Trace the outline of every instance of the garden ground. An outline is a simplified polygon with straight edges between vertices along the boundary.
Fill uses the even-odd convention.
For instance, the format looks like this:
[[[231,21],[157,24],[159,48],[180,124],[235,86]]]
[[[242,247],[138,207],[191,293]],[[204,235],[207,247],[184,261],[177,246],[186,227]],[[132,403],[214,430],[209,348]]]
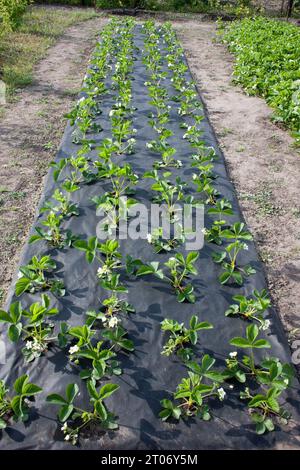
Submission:
[[[172,15],[173,21],[186,52],[190,66],[199,86],[226,160],[229,173],[237,191],[244,216],[255,239],[258,251],[265,264],[271,295],[291,339],[300,335],[300,291],[297,287],[300,279],[300,211],[298,189],[300,178],[300,166],[299,153],[292,147],[293,141],[285,130],[281,129],[270,121],[271,111],[261,98],[245,96],[242,90],[231,83],[233,59],[224,46],[215,41],[215,25],[199,16],[192,18],[188,16],[181,20]],[[85,72],[90,53],[95,43],[95,37],[106,19],[97,17],[71,27],[49,50],[47,56],[35,67],[33,83],[18,94],[18,101],[8,105],[4,115],[0,120],[0,162],[1,166],[0,187],[0,249],[1,253],[0,274],[0,301],[5,301],[5,296],[20,256],[20,252],[28,234],[42,188],[42,182],[49,163],[53,158],[62,135],[65,124],[62,116],[72,105]]]

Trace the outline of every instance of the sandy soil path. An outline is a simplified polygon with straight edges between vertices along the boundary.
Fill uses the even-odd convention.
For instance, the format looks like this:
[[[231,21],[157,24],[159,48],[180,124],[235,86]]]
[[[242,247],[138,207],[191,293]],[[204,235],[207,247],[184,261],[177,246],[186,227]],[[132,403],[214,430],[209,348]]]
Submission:
[[[34,83],[20,93],[18,102],[8,106],[4,117],[0,121],[0,275],[0,304],[4,302],[6,292],[19,259],[20,251],[29,231],[40,195],[43,188],[43,179],[48,170],[48,164],[53,159],[62,136],[66,122],[63,116],[72,107],[72,103],[77,99],[77,94],[86,71],[88,61],[99,31],[106,20],[102,18],[96,18],[78,24],[67,30],[54,46],[50,48],[46,58],[36,66]]]

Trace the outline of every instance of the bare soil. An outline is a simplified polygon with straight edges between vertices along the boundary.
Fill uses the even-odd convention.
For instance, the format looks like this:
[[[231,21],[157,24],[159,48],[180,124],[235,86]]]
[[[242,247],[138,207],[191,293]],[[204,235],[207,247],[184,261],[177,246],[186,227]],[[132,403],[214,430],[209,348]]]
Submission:
[[[53,158],[57,150],[66,122],[63,116],[72,107],[72,103],[76,100],[79,89],[86,70],[91,51],[95,44],[99,31],[106,20],[100,17],[77,24],[70,28],[49,51],[47,57],[38,64],[35,70],[34,84],[21,91],[17,103],[7,105],[4,116],[0,121],[0,275],[0,302],[4,303],[7,290],[20,257],[20,252],[28,234],[43,187],[43,180],[48,170],[49,163]]]
[[[215,41],[216,31],[215,23],[187,21],[185,23],[173,22],[187,54],[189,64],[202,94],[211,121],[224,154],[229,174],[237,192],[243,214],[254,237],[258,252],[265,265],[268,283],[273,302],[279,312],[290,340],[300,336],[300,202],[299,196],[300,182],[300,154],[292,147],[293,141],[287,131],[281,129],[271,122],[272,111],[261,98],[248,96],[238,87],[232,84],[233,58],[224,45]]]

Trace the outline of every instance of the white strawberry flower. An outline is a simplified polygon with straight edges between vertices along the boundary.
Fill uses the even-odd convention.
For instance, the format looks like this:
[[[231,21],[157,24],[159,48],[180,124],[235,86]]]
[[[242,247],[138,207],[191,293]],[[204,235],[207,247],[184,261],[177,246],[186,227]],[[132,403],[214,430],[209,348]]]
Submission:
[[[262,330],[267,330],[270,326],[270,320],[265,320],[265,321],[262,327]]]
[[[226,393],[222,387],[218,389],[217,390],[220,401],[223,401],[225,397]]]
[[[72,355],[79,351],[79,347],[77,345],[73,345],[75,346],[70,347],[69,352],[70,355]]]

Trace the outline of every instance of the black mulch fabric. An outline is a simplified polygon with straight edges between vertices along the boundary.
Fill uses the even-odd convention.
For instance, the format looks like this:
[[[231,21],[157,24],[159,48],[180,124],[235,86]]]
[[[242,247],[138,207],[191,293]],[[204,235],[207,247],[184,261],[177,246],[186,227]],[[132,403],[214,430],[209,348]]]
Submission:
[[[158,417],[161,399],[166,397],[168,391],[174,391],[181,378],[186,376],[186,370],[176,358],[160,356],[165,339],[160,330],[160,323],[165,317],[187,322],[192,314],[198,314],[199,318],[213,323],[215,329],[200,333],[200,344],[197,348],[198,358],[205,353],[214,355],[219,362],[235,349],[227,344],[233,336],[243,335],[246,324],[240,320],[223,316],[234,294],[241,293],[249,296],[255,288],[260,290],[266,287],[265,276],[253,243],[249,241],[249,251],[242,255],[241,264],[251,262],[258,272],[250,277],[242,288],[221,286],[217,278],[221,268],[212,262],[211,254],[216,248],[212,245],[205,245],[197,262],[199,274],[193,282],[197,299],[196,304],[179,304],[167,284],[149,276],[136,279],[121,275],[128,288],[127,300],[134,305],[136,312],[124,323],[136,348],[134,354],[120,354],[124,374],[111,379],[121,387],[106,403],[118,417],[120,430],[104,434],[100,432],[80,440],[80,449],[240,449],[275,448],[282,445],[296,446],[299,433],[299,383],[286,394],[287,408],[291,410],[296,424],[262,436],[257,436],[244,403],[239,398],[239,386],[235,387],[222,403],[216,400],[212,404],[213,419],[209,422],[193,419],[178,424],[161,422]],[[87,402],[85,389],[78,376],[78,370],[68,362],[67,352],[55,348],[29,365],[25,365],[20,349],[7,340],[7,363],[0,368],[1,377],[7,379],[10,385],[20,374],[29,373],[31,381],[43,387],[44,392],[40,394],[31,410],[31,420],[26,424],[18,423],[1,432],[0,449],[64,449],[72,447],[65,442],[56,418],[57,407],[45,403],[45,396],[54,392],[63,393],[67,384],[77,382],[81,389],[80,401]],[[75,249],[51,250],[43,242],[26,246],[20,264],[25,264],[34,255],[51,253],[58,265],[57,275],[64,280],[67,291],[66,297],[57,299],[51,296],[60,312],[55,321],[67,321],[72,325],[83,324],[86,310],[98,309],[108,293],[100,287],[96,275],[97,263],[87,264],[83,253]],[[140,177],[135,198],[149,206],[152,194],[150,188],[152,181],[142,178],[144,172],[151,169],[156,156],[146,149],[145,143],[157,137],[147,122],[151,108],[145,82],[149,77],[142,61],[143,37],[140,27],[136,25],[135,45],[139,48],[133,70],[133,104],[137,109],[134,113],[134,126],[137,130],[137,153],[125,157]],[[100,182],[84,186],[74,194],[74,200],[80,204],[80,215],[69,220],[64,226],[84,239],[95,235],[96,225],[99,221],[91,198],[104,192],[108,187]],[[242,220],[235,192],[227,174],[224,159],[207,116],[202,125],[205,144],[214,147],[219,157],[214,169],[217,175],[216,188],[232,202],[235,214],[231,221]],[[190,182],[193,171],[190,166],[192,149],[182,137],[185,130],[179,127],[182,120],[178,115],[173,101],[172,106],[170,128],[174,134],[170,141],[177,149],[176,157],[183,161],[183,167],[173,172]],[[272,354],[284,361],[290,362],[289,346],[277,313],[270,308],[271,333],[267,336],[272,345]],[[121,251],[146,261],[165,261],[170,255],[154,255],[152,247],[144,240],[122,240]],[[108,95],[101,105],[104,113],[98,118],[105,131],[92,136],[98,143],[105,137],[110,137],[110,125],[108,114],[113,103],[113,96]],[[72,129],[68,124],[56,160],[75,154],[78,149],[72,142]],[[56,187],[50,170],[41,204],[50,197]],[[37,299],[39,295],[26,294],[21,296],[23,306]],[[170,83],[166,80],[171,95],[175,93]],[[91,151],[91,156],[96,159],[96,151]],[[188,71],[186,79],[193,79]],[[14,298],[12,289],[10,301]]]

